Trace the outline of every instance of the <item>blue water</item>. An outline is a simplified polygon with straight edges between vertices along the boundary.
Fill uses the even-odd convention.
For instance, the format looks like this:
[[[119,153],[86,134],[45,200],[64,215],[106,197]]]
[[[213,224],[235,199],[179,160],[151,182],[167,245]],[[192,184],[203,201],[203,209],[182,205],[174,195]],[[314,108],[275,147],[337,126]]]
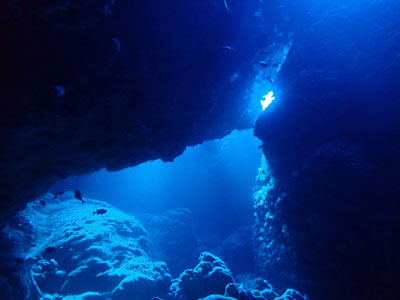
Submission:
[[[120,19],[111,14],[109,23],[103,20],[93,34],[93,39],[105,36],[115,43],[110,64],[119,59],[124,66],[145,73],[159,68],[163,84],[154,94],[178,94],[180,109],[196,119],[194,108],[203,109],[201,101],[215,101],[209,120],[216,109],[221,115],[220,124],[213,124],[212,131],[189,138],[188,143],[221,135],[225,126],[247,127],[224,137],[189,147],[171,162],[149,161],[130,168],[111,172],[105,170],[61,180],[9,221],[4,235],[15,259],[15,271],[6,284],[17,283],[28,291],[28,300],[149,300],[156,296],[171,300],[219,300],[222,294],[244,300],[306,300],[305,291],[314,300],[336,299],[389,300],[398,299],[399,259],[400,244],[399,240],[400,124],[400,0],[210,0],[206,1],[151,1],[151,5],[138,3],[141,14]],[[95,88],[109,92],[102,101],[112,101],[113,89],[119,90],[118,80],[124,81],[126,90],[132,89],[128,71],[114,81]],[[82,59],[92,75],[102,77],[90,65],[102,60],[102,49],[96,49],[90,60]],[[136,2],[126,3],[121,0],[115,4],[115,14],[130,10],[136,14]],[[70,92],[70,87],[56,84],[53,97],[62,98]],[[202,44],[182,43],[186,36],[203,34]],[[171,75],[164,60],[176,62],[178,73]],[[185,53],[196,54],[196,64],[185,61]],[[79,105],[69,103],[64,108],[79,113]],[[50,20],[55,27],[63,25],[68,19]],[[84,86],[87,75],[74,74]],[[141,123],[142,130],[151,136],[151,130]],[[61,79],[72,75],[60,69]],[[164,46],[165,53],[151,52]],[[221,102],[231,100],[233,109]],[[151,92],[138,88],[138,94]],[[44,19],[47,12],[35,17]],[[155,106],[163,100],[156,98]]]
[[[172,162],[164,162],[160,160],[144,163],[138,166],[115,172],[109,172],[105,170],[83,176],[74,176],[59,182],[49,190],[53,193],[78,189],[86,197],[106,201],[126,212],[137,213],[161,213],[168,210],[179,208],[186,208],[192,211],[199,234],[205,235],[210,234],[225,236],[233,232],[239,227],[251,224],[253,215],[252,192],[261,158],[260,141],[253,136],[252,130],[236,131],[223,139],[205,142],[200,145],[187,148],[185,152]]]

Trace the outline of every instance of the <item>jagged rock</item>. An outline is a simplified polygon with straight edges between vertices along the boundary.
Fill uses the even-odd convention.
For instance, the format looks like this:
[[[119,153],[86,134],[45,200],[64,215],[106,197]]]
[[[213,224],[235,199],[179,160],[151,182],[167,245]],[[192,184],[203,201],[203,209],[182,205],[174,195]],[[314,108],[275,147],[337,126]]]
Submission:
[[[258,277],[257,278],[249,279],[249,278],[246,280],[240,281],[246,288],[250,290],[257,296],[261,296],[268,300],[273,299],[274,299],[279,296],[278,292],[275,289],[268,281],[262,278]]]
[[[274,289],[267,281],[261,278],[257,278],[252,280],[246,280],[245,284],[231,283],[226,286],[225,293],[224,295],[239,300],[308,300],[307,296],[303,295],[299,292],[293,289],[288,289],[279,297],[278,293]]]
[[[40,296],[33,284],[32,279],[29,275],[29,271],[24,263],[23,259],[16,257],[12,254],[12,249],[4,249],[4,245],[12,246],[7,238],[1,238],[0,243],[1,248],[0,257],[1,261],[0,270],[0,287],[1,295],[2,299],[14,299],[18,300],[31,299],[38,299]]]
[[[272,285],[268,281],[263,278],[259,277],[247,276],[242,275],[237,277],[238,281],[243,284],[246,288],[250,289],[261,290],[269,289],[272,290],[274,289]]]
[[[236,283],[228,284],[225,291],[225,296],[229,296],[239,300],[273,300],[278,297],[278,293],[274,289],[267,281],[260,278],[257,278],[253,280],[247,280],[243,283],[239,284]]]
[[[191,211],[187,209],[179,208],[181,209],[171,210],[160,215],[139,217],[142,221],[150,234],[152,245],[152,256],[158,259],[166,262],[170,271],[173,276],[177,276],[184,270],[195,264],[198,256],[198,240],[194,226]]]
[[[148,256],[149,246],[148,234],[137,219],[132,216],[125,214],[106,203],[85,198],[85,204],[74,198],[73,192],[67,192],[55,198],[52,194],[48,194],[27,205],[26,209],[20,212],[13,223],[3,232],[16,248],[15,256],[26,258],[24,264],[33,283],[40,295],[44,297],[62,297],[66,299],[72,295],[86,299],[104,299],[108,297],[114,300],[131,298],[136,299],[149,299],[154,296],[166,294],[171,278],[165,263],[154,261]],[[105,213],[100,215],[94,213],[98,209],[105,209]],[[31,241],[30,247],[21,247],[27,240]]]
[[[204,298],[198,299],[201,300],[235,300],[235,298],[219,295],[210,295]]]
[[[244,285],[231,283],[226,286],[225,292],[225,296],[228,296],[238,300],[265,300],[265,298],[255,296],[253,292],[245,288],[244,289]]]
[[[284,294],[277,298],[274,299],[277,300],[307,300],[308,298],[304,295],[303,295],[299,292],[295,290],[291,289],[287,289],[284,293]]]
[[[234,282],[234,280],[231,272],[223,261],[209,252],[204,252],[200,254],[199,263],[195,268],[186,270],[176,279],[172,282],[169,295],[170,299],[195,300],[213,294],[223,295],[227,284]]]
[[[268,300],[273,299],[275,299],[276,295],[277,296],[279,295],[272,289],[267,288],[265,289],[260,291],[260,293],[264,298]]]

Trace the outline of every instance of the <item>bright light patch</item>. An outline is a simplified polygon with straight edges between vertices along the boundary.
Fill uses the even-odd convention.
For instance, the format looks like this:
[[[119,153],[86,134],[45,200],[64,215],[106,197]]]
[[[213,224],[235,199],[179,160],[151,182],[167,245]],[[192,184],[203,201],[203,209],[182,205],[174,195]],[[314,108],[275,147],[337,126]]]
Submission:
[[[275,99],[274,95],[272,91],[270,91],[267,95],[263,96],[262,100],[260,100],[262,107],[263,111],[271,104],[274,99],[275,101]]]

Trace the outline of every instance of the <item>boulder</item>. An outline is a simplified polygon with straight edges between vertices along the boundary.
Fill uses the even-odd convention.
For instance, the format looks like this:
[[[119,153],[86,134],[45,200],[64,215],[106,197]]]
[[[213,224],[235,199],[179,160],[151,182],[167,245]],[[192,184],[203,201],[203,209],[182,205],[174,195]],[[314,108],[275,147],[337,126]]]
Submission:
[[[208,252],[204,252],[200,254],[198,265],[193,269],[187,269],[176,279],[172,283],[169,295],[170,299],[194,300],[214,294],[223,295],[227,284],[234,282],[234,279],[231,272],[223,261],[214,255]]]
[[[52,194],[48,194],[28,204],[26,209],[20,212],[4,233],[17,250],[14,254],[24,259],[23,264],[35,290],[43,297],[61,297],[67,299],[73,295],[82,299],[104,299],[108,297],[113,300],[126,299],[130,296],[134,299],[148,299],[152,297],[165,294],[172,280],[165,262],[155,261],[148,254],[150,245],[147,232],[138,220],[103,202],[84,198],[84,202],[77,200],[72,192],[66,192],[56,197]],[[29,239],[29,247],[21,247]]]
[[[235,298],[219,295],[213,294],[215,295],[210,295],[204,298],[198,299],[201,300],[235,300]]]
[[[279,297],[274,299],[277,300],[307,300],[308,298],[307,296],[303,295],[299,292],[293,289],[288,289]]]

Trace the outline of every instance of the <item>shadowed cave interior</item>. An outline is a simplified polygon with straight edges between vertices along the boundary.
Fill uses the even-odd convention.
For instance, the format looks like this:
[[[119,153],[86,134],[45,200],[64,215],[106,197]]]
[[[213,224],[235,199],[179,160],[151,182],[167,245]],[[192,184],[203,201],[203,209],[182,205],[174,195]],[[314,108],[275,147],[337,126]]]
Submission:
[[[0,4],[0,256],[0,298],[8,300],[239,300],[397,299],[400,264],[400,209],[399,205],[400,179],[400,2],[392,0],[289,1],[285,0],[126,1],[122,0],[42,1],[10,0]]]

